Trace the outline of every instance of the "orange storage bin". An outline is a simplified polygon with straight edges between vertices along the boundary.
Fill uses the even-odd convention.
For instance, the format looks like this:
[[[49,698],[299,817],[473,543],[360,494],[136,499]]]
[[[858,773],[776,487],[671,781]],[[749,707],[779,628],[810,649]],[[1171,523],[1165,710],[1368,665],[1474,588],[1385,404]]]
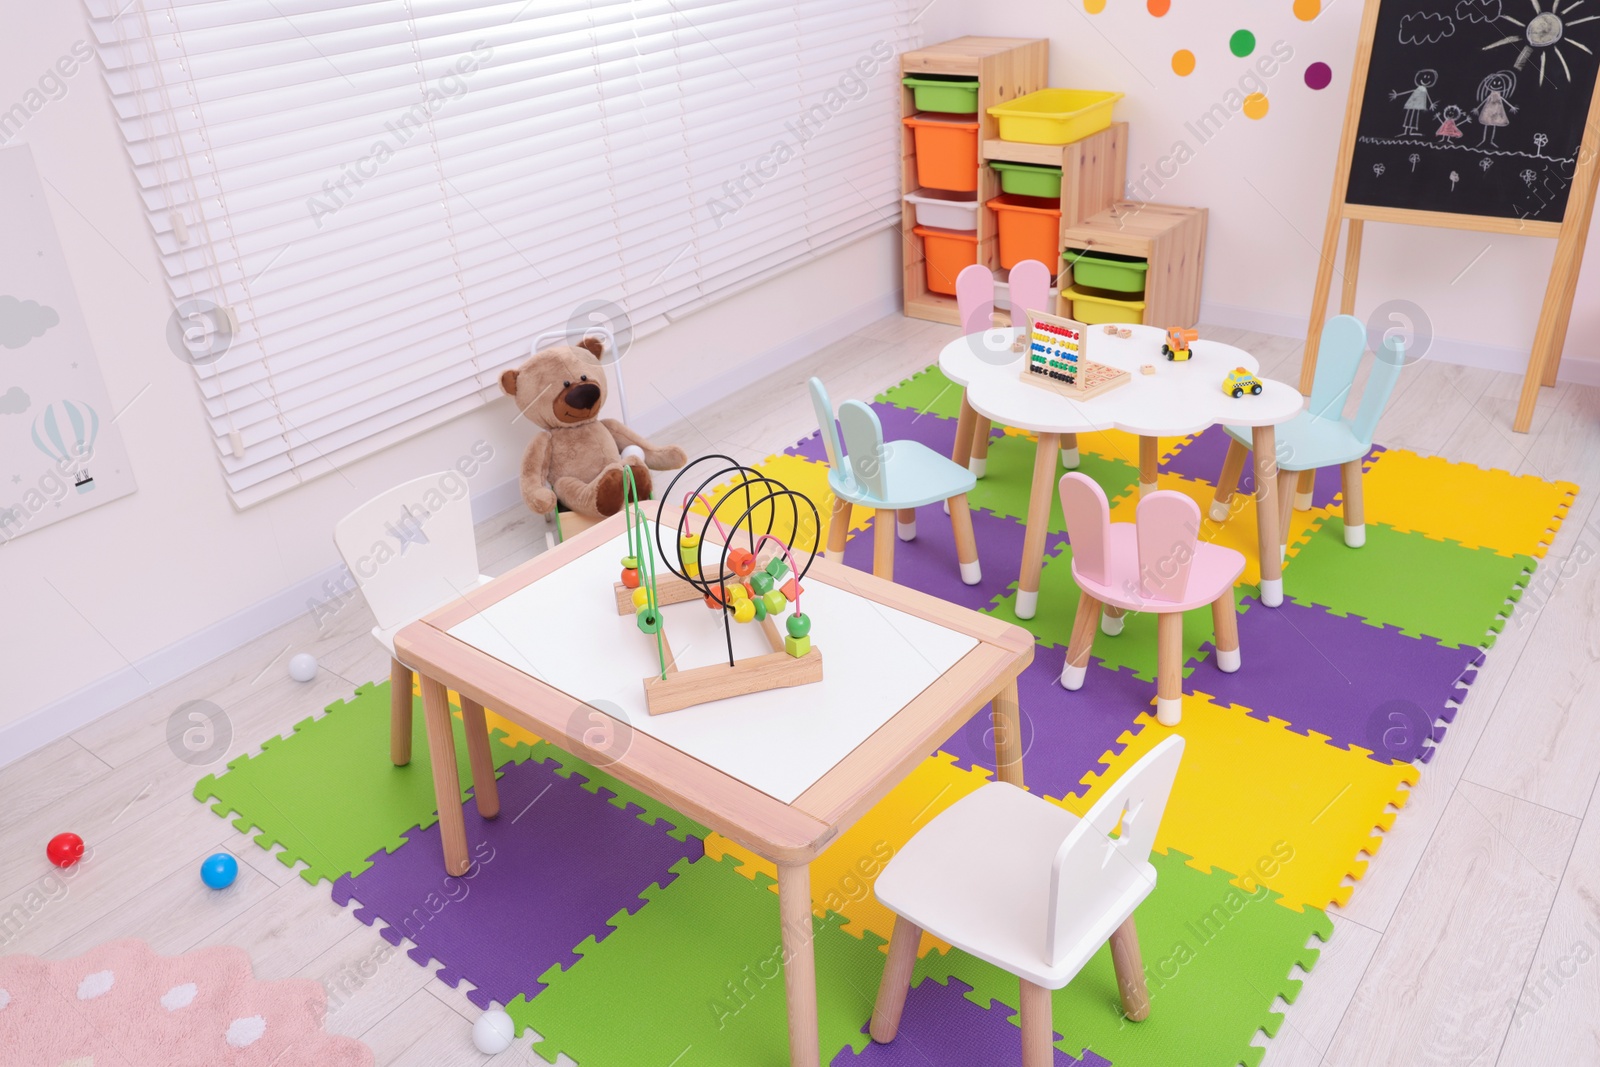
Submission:
[[[1031,259],[1041,262],[1054,274],[1060,254],[1060,202],[1040,198],[1012,195],[1003,195],[987,201],[987,206],[996,212],[999,256],[1001,267],[1009,270],[1020,261]]]
[[[979,123],[971,120],[943,115],[920,113],[901,120],[913,132],[919,185],[926,188],[954,191],[976,191],[978,187],[978,157]]]
[[[956,279],[962,270],[977,263],[978,257],[977,231],[959,231],[917,226],[912,231],[923,240],[927,285],[930,291],[952,296],[956,295]]]

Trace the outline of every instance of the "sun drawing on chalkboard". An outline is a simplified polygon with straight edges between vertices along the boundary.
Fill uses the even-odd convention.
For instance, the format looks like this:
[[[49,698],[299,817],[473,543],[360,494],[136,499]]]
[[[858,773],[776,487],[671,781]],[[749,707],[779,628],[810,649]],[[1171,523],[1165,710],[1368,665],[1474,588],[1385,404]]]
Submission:
[[[1543,8],[1540,0],[1531,0],[1535,13],[1526,23],[1502,13],[1500,19],[1517,26],[1519,31],[1484,46],[1485,51],[1512,45],[1521,45],[1512,67],[1517,70],[1523,70],[1534,56],[1538,56],[1539,84],[1545,83],[1549,56],[1554,55],[1570,84],[1573,79],[1571,68],[1562,50],[1564,44],[1593,56],[1593,49],[1567,35],[1574,26],[1600,20],[1600,13],[1569,19],[1568,15],[1583,4],[1586,0],[1574,0],[1562,7],[1563,0],[1550,0],[1548,9]]]

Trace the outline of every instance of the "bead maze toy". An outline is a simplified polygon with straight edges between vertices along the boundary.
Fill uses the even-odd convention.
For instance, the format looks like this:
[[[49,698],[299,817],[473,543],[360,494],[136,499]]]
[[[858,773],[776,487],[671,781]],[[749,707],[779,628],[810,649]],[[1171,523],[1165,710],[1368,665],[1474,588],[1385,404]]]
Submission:
[[[1087,326],[1075,320],[1029,311],[1027,315],[1027,354],[1021,375],[1023,381],[1078,399],[1087,399],[1123,385],[1131,379],[1129,372],[1088,360],[1084,354],[1087,346]]]
[[[644,680],[648,712],[657,715],[729,697],[822,681],[822,651],[811,644],[811,618],[801,611],[802,581],[816,555],[815,541],[799,563],[796,549],[772,532],[787,503],[790,532],[799,530],[808,508],[811,530],[820,531],[820,518],[813,503],[804,496],[726,456],[712,455],[692,460],[669,484],[656,511],[654,547],[634,482],[625,467],[624,486],[628,547],[620,580],[613,586],[619,615],[634,613],[640,631],[656,639],[660,671]],[[662,607],[701,599],[709,610],[721,612],[728,662],[679,670],[667,636]],[[740,660],[734,653],[732,626],[754,622],[760,627],[773,651]],[[668,509],[677,485],[697,466],[722,463],[683,496],[676,522],[668,522]],[[676,537],[675,551],[668,551],[661,539],[669,528]],[[658,548],[669,575],[658,578],[655,559]],[[777,617],[792,606],[781,633]],[[697,516],[703,518],[698,532],[692,528]]]

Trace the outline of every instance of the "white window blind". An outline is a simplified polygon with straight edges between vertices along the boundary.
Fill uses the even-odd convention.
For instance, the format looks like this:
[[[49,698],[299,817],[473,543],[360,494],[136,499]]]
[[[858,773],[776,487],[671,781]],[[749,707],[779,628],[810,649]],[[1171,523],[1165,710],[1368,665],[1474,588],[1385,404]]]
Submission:
[[[108,85],[176,307],[219,306],[207,319],[232,333],[219,357],[217,335],[187,347],[232,499],[243,508],[472,409],[497,396],[499,371],[526,358],[531,337],[571,322],[609,321],[637,335],[899,219],[898,54],[912,43],[912,0],[515,0],[87,0]],[[762,347],[760,323],[751,323],[750,345]]]

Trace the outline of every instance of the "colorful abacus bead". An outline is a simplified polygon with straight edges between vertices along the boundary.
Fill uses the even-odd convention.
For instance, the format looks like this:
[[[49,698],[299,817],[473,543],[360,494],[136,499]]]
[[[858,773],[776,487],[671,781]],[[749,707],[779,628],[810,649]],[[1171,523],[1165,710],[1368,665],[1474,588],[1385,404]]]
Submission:
[[[636,611],[641,608],[648,607],[650,596],[649,590],[641,587],[634,589],[631,599]]]
[[[756,616],[755,604],[747,597],[736,600],[734,604],[734,618],[736,622],[745,623],[752,621]]]
[[[639,589],[640,583],[638,570],[634,568],[624,568],[621,574],[621,581],[626,588],[633,589]]]
[[[788,602],[781,591],[774,589],[764,595],[761,600],[769,614],[774,615],[781,614]]]
[[[737,575],[741,577],[747,577],[755,570],[756,562],[754,555],[745,549],[732,549],[727,556],[727,562],[730,569]]]
[[[786,621],[786,628],[790,636],[798,639],[807,637],[811,629],[811,621],[809,616],[797,613],[789,617]]]

